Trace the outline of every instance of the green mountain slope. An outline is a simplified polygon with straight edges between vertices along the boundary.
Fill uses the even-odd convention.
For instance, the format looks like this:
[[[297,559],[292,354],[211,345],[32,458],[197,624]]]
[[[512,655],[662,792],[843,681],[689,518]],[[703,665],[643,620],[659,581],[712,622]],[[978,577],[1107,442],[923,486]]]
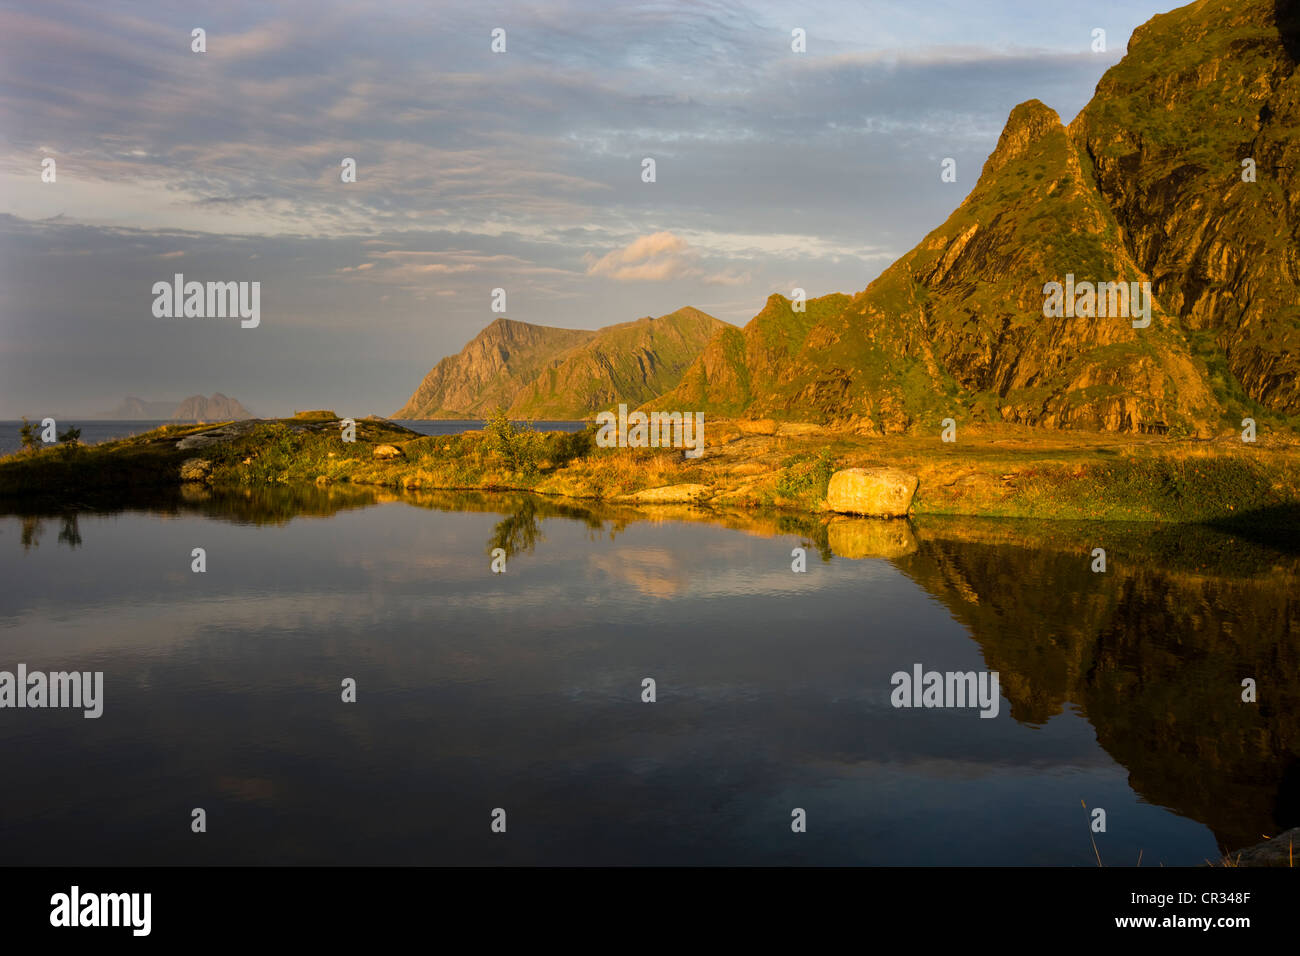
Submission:
[[[623,402],[633,407],[676,385],[681,375],[724,323],[689,306],[659,318],[648,317],[595,330],[557,329],[499,318],[475,337],[461,352],[440,361],[394,418],[485,418],[500,405],[517,419],[580,419]]]
[[[685,369],[694,361],[715,333],[727,328],[721,321],[689,306],[659,318],[644,318],[599,329],[594,337],[560,356],[518,394],[510,407],[511,417],[523,419],[577,419],[626,403],[632,408],[676,385]]]
[[[1092,101],[1071,124],[1070,133],[1091,158],[1098,188],[1113,211],[1139,266],[1149,272],[1163,302],[1186,326],[1196,349],[1209,358],[1220,395],[1229,402],[1245,394],[1272,410],[1291,415],[1300,414],[1300,72],[1300,3],[1271,0],[1203,0],[1152,19],[1133,33],[1125,59],[1105,74]],[[1243,182],[1243,160],[1254,160],[1256,182]]]
[[[1066,130],[1055,113],[1034,99],[1015,108],[973,191],[948,219],[848,304],[819,318],[791,353],[756,354],[742,332],[724,332],[684,375],[681,387],[651,403],[734,414],[836,422],[876,434],[939,426],[943,418],[1008,421],[1050,427],[1206,435],[1249,413],[1300,414],[1300,95],[1300,0],[1203,0],[1152,20],[1134,33],[1127,56],[1104,76],[1091,103]],[[1044,315],[1044,285],[1074,282],[1151,283],[1150,326],[1133,328],[1133,315]],[[1254,159],[1257,182],[1242,182],[1242,159]]]
[[[498,406],[510,406],[522,390],[566,351],[595,337],[595,331],[551,328],[500,318],[485,328],[456,355],[444,358],[428,374],[407,402],[393,417],[400,419],[437,419],[484,418]]]
[[[1027,424],[1129,431],[1202,430],[1205,420],[1218,414],[1204,367],[1194,360],[1177,324],[1154,302],[1149,328],[1134,328],[1131,315],[1045,317],[1044,285],[1052,281],[1141,282],[1147,279],[1130,257],[1108,208],[1091,184],[1089,172],[1055,113],[1036,100],[1013,109],[998,145],[969,196],[941,227],[879,277],[841,314],[813,330],[796,362],[795,375],[781,398],[755,412],[796,416],[812,407],[824,419],[863,418],[866,429],[893,433],[921,423],[937,429],[943,417],[993,417]]]
[[[791,301],[780,295],[771,295],[764,308],[742,329],[722,325],[682,377],[677,387],[647,403],[647,407],[668,410],[687,409],[717,415],[735,415],[768,397],[780,383],[790,361],[803,345],[809,331],[820,321],[842,310],[851,298],[845,295],[834,294],[806,301],[802,311],[795,311]]]

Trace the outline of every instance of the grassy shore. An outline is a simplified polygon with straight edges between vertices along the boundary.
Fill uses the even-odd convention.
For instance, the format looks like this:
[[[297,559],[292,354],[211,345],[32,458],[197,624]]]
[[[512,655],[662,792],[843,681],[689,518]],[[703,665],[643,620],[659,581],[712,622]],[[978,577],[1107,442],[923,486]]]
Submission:
[[[1230,522],[1260,516],[1291,521],[1300,499],[1300,445],[1264,436],[1251,445],[1229,436],[1215,441],[1185,441],[1146,436],[1040,431],[1010,426],[967,427],[957,442],[943,443],[937,435],[873,438],[810,426],[747,422],[708,422],[705,455],[691,460],[677,450],[597,448],[591,431],[579,434],[475,431],[452,436],[423,436],[383,420],[358,420],[355,442],[343,442],[339,421],[326,412],[293,419],[197,426],[168,426],[139,436],[94,446],[26,451],[0,459],[0,496],[88,500],[130,489],[176,485],[184,462],[206,483],[252,487],[291,482],[346,483],[402,489],[516,490],[606,501],[689,504],[813,513],[823,510],[827,482],[834,469],[889,465],[915,474],[920,482],[913,509],[916,514],[1121,521]]]

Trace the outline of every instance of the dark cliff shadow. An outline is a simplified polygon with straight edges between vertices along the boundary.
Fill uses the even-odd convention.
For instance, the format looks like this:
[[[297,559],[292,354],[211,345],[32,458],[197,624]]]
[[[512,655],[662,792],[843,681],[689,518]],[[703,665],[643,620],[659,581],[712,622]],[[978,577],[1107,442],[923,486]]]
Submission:
[[[921,531],[917,550],[893,563],[945,605],[979,645],[988,668],[998,671],[1013,720],[1039,726],[1070,708],[1091,722],[1100,745],[1129,772],[1129,783],[1144,799],[1207,825],[1225,852],[1249,846],[1294,824],[1300,801],[1300,604],[1296,596],[1300,559],[1214,529],[1081,527],[1055,541],[1026,528],[1018,541],[1002,524],[988,529],[972,526]],[[1094,546],[1107,549],[1107,571],[1093,573],[1090,552]],[[1242,681],[1256,681],[1257,701],[1244,702]]]
[[[1287,554],[1300,555],[1300,504],[1283,504],[1245,513],[1241,515],[1210,522],[1208,526],[1224,532]]]
[[[1293,65],[1300,61],[1300,0],[1275,0],[1274,9],[1274,17],[1280,33],[1283,46]]]

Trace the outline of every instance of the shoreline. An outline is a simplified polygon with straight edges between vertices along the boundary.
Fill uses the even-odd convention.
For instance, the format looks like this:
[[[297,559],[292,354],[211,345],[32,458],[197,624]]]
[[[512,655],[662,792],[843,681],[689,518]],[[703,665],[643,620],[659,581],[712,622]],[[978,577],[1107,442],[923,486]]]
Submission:
[[[849,468],[894,469],[915,477],[919,483],[908,512],[912,516],[960,516],[1047,520],[1242,525],[1255,521],[1283,530],[1300,526],[1300,445],[1273,439],[1251,445],[1229,438],[1199,441],[1104,433],[1044,432],[1017,426],[966,426],[959,442],[943,443],[938,435],[865,436],[812,424],[763,421],[713,421],[703,456],[687,459],[679,449],[597,448],[590,432],[539,432],[507,426],[505,435],[487,429],[428,436],[382,419],[357,419],[355,442],[343,441],[340,419],[324,412],[296,418],[162,427],[140,435],[89,446],[58,446],[0,456],[0,500],[107,498],[126,490],[193,483],[248,488],[269,484],[351,485],[410,491],[530,493],[555,499],[641,505],[673,504],[809,515],[834,515],[825,500],[831,474]]]

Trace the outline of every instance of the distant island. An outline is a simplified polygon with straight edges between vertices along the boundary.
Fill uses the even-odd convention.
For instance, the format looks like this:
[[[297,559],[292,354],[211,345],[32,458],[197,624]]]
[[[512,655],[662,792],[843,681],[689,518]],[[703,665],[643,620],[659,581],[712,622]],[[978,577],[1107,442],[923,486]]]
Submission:
[[[216,391],[212,396],[194,395],[180,401],[149,401],[131,396],[126,397],[117,407],[109,411],[86,416],[66,416],[70,418],[79,417],[94,420],[144,421],[163,420],[182,422],[196,422],[246,420],[255,416],[237,400]]]

